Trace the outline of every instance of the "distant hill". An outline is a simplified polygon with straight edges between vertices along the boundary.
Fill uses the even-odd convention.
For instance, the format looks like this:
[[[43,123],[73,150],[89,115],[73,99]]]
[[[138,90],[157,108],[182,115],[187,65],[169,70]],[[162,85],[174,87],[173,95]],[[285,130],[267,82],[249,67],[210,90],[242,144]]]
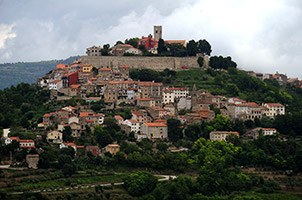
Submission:
[[[73,56],[66,59],[60,60],[41,61],[39,62],[26,62],[10,63],[0,64],[0,89],[3,89],[12,85],[16,85],[21,82],[28,83],[35,83],[35,82],[38,77],[42,77],[46,73],[50,71],[55,68],[55,67],[58,63],[62,63],[67,64],[71,63],[75,60],[80,58],[82,56]]]

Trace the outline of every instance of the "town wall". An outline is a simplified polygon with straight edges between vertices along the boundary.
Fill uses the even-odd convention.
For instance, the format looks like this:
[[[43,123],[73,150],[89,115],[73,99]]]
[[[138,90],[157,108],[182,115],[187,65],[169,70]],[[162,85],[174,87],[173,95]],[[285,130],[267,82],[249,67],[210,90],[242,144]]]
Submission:
[[[82,64],[90,64],[97,68],[106,67],[110,67],[127,65],[131,68],[142,69],[152,69],[157,71],[161,71],[167,68],[171,70],[181,70],[182,65],[188,68],[199,68],[197,61],[198,57],[154,57],[132,56],[82,56]],[[205,57],[205,66],[206,66],[209,58]]]

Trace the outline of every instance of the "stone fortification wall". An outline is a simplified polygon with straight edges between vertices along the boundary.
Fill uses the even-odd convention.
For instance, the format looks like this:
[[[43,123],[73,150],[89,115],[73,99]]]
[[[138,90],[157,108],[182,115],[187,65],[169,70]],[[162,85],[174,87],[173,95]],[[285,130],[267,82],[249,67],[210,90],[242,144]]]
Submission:
[[[90,64],[97,68],[106,67],[112,67],[116,66],[129,65],[130,68],[144,69],[145,68],[160,71],[165,70],[163,69],[168,68],[171,70],[180,70],[182,66],[185,66],[189,68],[199,68],[199,66],[197,62],[198,57],[152,57],[130,56],[83,56],[82,59],[82,63],[85,64]],[[207,58],[205,58],[206,62]]]

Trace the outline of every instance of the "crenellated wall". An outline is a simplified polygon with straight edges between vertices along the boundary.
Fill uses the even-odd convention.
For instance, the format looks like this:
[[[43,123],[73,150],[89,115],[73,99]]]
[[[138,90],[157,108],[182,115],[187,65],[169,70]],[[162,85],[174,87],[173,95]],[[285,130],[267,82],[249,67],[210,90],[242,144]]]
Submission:
[[[185,66],[189,68],[199,68],[197,61],[198,57],[153,57],[133,56],[82,56],[82,64],[90,64],[97,68],[106,67],[129,65],[130,68],[144,69],[144,68],[148,69],[152,69],[157,71],[161,71],[168,67],[171,70],[181,70],[181,66]],[[208,65],[208,57],[205,57],[205,63],[204,67]]]

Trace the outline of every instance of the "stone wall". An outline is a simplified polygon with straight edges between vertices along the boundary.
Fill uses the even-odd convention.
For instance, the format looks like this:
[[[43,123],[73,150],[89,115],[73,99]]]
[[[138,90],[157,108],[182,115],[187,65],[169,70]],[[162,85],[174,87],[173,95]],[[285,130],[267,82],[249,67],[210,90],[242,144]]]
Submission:
[[[90,64],[97,68],[106,67],[120,66],[125,65],[129,65],[130,68],[145,69],[151,69],[159,71],[165,70],[163,69],[168,68],[171,70],[181,70],[181,66],[185,66],[189,68],[199,68],[197,61],[198,57],[152,57],[132,56],[82,56],[82,64]],[[208,59],[209,58],[205,57],[205,66],[209,65],[207,63]]]

